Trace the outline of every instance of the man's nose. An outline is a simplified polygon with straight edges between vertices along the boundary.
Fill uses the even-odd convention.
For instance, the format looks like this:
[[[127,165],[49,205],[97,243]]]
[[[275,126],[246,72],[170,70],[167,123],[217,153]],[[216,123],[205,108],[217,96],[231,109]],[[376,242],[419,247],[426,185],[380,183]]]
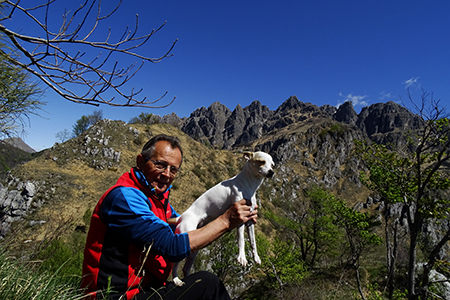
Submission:
[[[164,169],[165,170],[161,173],[168,177],[172,176],[171,175],[170,171],[170,167],[169,165]]]

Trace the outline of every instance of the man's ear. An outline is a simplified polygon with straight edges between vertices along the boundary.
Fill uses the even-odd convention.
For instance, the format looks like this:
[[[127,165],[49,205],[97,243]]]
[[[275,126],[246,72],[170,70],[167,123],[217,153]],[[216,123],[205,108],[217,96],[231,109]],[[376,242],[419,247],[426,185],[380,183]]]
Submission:
[[[143,167],[145,163],[145,159],[142,154],[138,154],[140,155],[137,155],[136,160],[136,165],[138,169],[143,170]]]
[[[244,154],[244,158],[247,160],[251,160],[253,156],[253,152],[247,151],[242,154]]]

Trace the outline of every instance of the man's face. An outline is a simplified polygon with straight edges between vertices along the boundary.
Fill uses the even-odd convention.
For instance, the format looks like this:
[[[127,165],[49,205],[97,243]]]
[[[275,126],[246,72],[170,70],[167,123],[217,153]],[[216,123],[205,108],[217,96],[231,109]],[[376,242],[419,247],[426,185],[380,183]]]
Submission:
[[[137,155],[137,165],[145,176],[150,186],[152,186],[157,194],[164,193],[171,184],[176,176],[171,171],[171,167],[179,168],[182,161],[182,156],[180,151],[178,148],[172,149],[170,143],[164,141],[160,141],[155,144],[155,150],[152,157],[146,157],[141,154]],[[164,169],[161,169],[161,164],[168,166]]]

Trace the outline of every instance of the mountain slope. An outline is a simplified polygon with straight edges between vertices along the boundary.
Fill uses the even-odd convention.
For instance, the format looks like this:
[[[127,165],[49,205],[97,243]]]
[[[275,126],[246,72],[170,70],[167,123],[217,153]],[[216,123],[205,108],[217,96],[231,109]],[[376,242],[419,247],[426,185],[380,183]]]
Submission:
[[[412,126],[419,129],[420,123],[416,117],[395,103],[377,104],[362,110],[358,116],[349,102],[336,109],[328,106],[318,107],[309,103],[301,103],[294,95],[285,101],[276,111],[271,111],[257,101],[244,108],[239,106],[232,112],[219,103],[213,103],[208,109],[202,108],[192,113],[190,117],[174,122],[174,115],[170,119],[172,124],[179,124],[180,129],[171,124],[132,125],[119,121],[102,120],[90,128],[80,136],[41,152],[38,157],[14,170],[5,184],[0,202],[0,207],[8,221],[20,219],[33,208],[48,207],[45,213],[43,209],[35,209],[35,214],[28,218],[41,219],[46,222],[43,231],[47,231],[52,219],[70,219],[82,227],[81,220],[84,213],[93,207],[100,196],[124,172],[128,171],[135,163],[135,156],[146,141],[153,135],[160,132],[179,136],[185,146],[185,155],[182,174],[177,178],[172,198],[181,212],[199,195],[214,184],[238,173],[243,161],[236,153],[243,150],[261,150],[272,154],[278,167],[276,182],[296,181],[300,183],[299,189],[313,183],[322,184],[337,194],[342,195],[351,203],[365,202],[368,194],[359,181],[359,172],[365,169],[354,153],[354,141],[371,139],[381,141]],[[22,191],[18,191],[18,198],[8,199],[8,191],[18,187],[20,182],[31,182],[36,190],[32,197]],[[55,206],[61,206],[56,216],[46,216]],[[234,150],[217,150],[206,145],[217,146]]]
[[[22,149],[11,144],[15,139],[9,139],[8,141],[4,140],[0,141],[0,166],[1,174],[4,175],[8,171],[12,169],[21,164],[31,160],[34,156],[33,155],[34,151],[30,147],[27,152],[27,150],[23,150],[25,144],[15,143],[17,145],[21,145]]]

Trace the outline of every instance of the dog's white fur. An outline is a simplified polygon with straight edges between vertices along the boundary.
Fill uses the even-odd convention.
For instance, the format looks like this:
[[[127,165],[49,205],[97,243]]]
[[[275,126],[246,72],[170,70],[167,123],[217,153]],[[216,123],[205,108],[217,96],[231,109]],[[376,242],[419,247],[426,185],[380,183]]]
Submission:
[[[255,193],[265,178],[272,177],[274,173],[273,168],[274,165],[272,157],[268,154],[263,152],[245,152],[244,156],[247,160],[243,169],[239,174],[214,186],[199,197],[178,219],[177,224],[176,233],[184,233],[202,227],[222,214],[231,207],[234,202],[244,199],[251,201],[252,209],[255,209],[256,201]],[[245,256],[244,233],[244,223],[237,228],[239,254],[237,260],[243,266],[247,266],[247,260]],[[261,261],[257,253],[254,230],[254,222],[249,220],[246,224],[255,262],[260,265]],[[185,278],[189,273],[195,259],[197,252],[190,254],[185,263],[183,270]],[[177,272],[178,262],[173,267],[173,280],[175,284],[180,286],[184,284],[178,277]]]

